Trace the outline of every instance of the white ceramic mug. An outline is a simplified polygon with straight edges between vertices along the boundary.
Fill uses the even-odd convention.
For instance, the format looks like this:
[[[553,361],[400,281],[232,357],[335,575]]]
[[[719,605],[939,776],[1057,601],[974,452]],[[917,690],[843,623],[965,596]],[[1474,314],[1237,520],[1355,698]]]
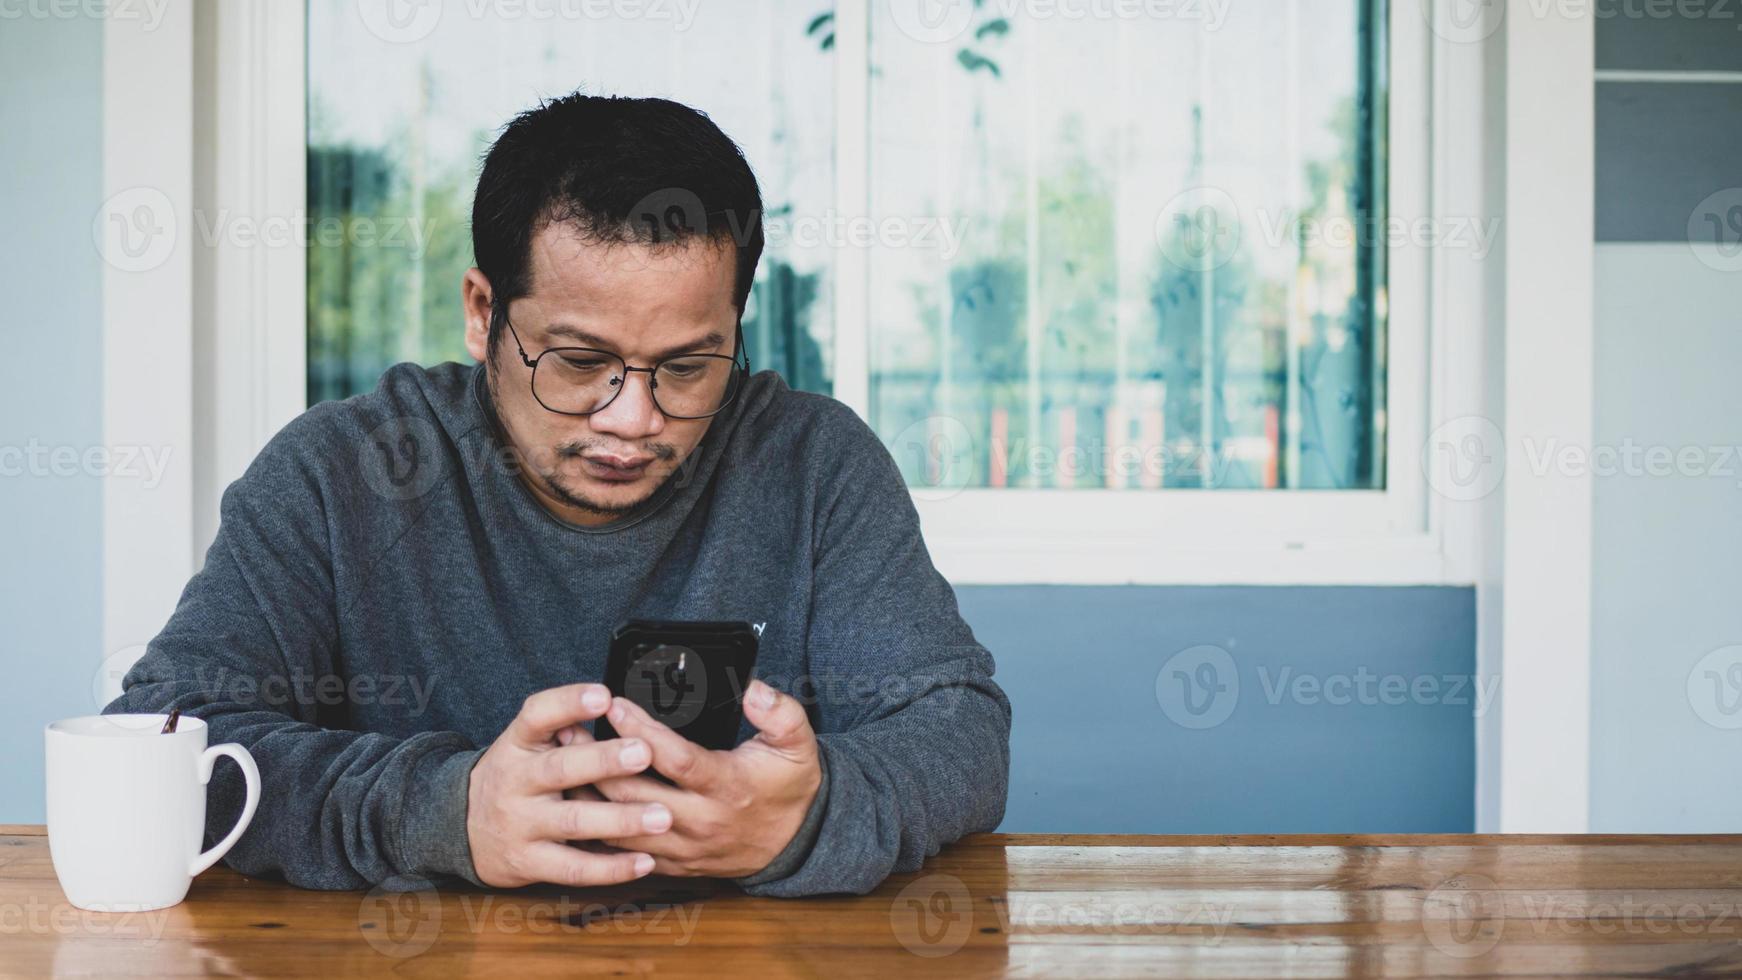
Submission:
[[[193,878],[213,865],[235,844],[251,822],[260,798],[260,776],[254,759],[240,744],[230,743],[207,747],[208,727],[198,718],[181,714],[175,733],[159,734],[168,715],[118,714],[73,718],[51,723],[45,728],[48,837],[54,868],[68,901],[78,908],[99,911],[144,911],[174,906],[185,897]],[[218,756],[229,756],[242,768],[247,795],[239,821],[224,839],[202,854],[206,812],[206,787]]]

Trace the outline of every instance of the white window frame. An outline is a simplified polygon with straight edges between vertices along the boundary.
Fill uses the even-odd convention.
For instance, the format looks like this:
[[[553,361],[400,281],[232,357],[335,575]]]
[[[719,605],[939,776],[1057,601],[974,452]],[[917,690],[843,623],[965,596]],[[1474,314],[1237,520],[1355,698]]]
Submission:
[[[972,489],[944,498],[920,488],[914,495],[934,561],[957,584],[1467,584],[1474,580],[1474,552],[1423,477],[1422,449],[1430,418],[1446,417],[1449,386],[1436,365],[1472,361],[1452,356],[1459,332],[1435,329],[1434,250],[1409,243],[1392,245],[1388,260],[1386,489],[1339,491]],[[217,495],[278,426],[305,406],[306,295],[301,285],[306,259],[298,250],[257,249],[234,255],[217,250],[209,292],[220,323],[252,323],[251,330],[228,328],[209,337],[216,378],[233,380],[214,400],[216,430],[206,434],[212,461],[197,474],[196,527],[201,548],[214,529]],[[215,100],[226,138],[206,148],[216,182],[241,189],[224,197],[242,210],[305,214],[304,120],[306,2],[287,0],[266,10],[219,18],[213,70],[233,95]],[[1389,215],[1435,215],[1434,177],[1480,167],[1481,139],[1456,139],[1435,107],[1442,95],[1433,78],[1432,38],[1416,0],[1394,0],[1390,26]],[[869,188],[868,80],[870,0],[839,0],[836,9],[836,207],[843,216],[866,214]],[[865,417],[868,411],[868,253],[862,248],[837,251],[834,288],[835,396]],[[1466,130],[1480,127],[1479,116],[1465,115]]]

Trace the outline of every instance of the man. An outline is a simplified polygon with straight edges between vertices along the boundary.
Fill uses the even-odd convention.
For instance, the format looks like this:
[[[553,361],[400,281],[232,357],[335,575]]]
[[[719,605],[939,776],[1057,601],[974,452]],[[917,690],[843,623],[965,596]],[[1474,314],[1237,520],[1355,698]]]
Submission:
[[[489,886],[610,884],[652,873],[725,877],[760,895],[864,892],[967,832],[993,829],[1003,816],[1008,772],[1009,704],[927,551],[901,475],[873,431],[839,402],[789,389],[774,372],[750,373],[739,326],[763,242],[759,187],[736,146],[701,113],[668,101],[571,95],[520,115],[491,148],[472,209],[475,262],[462,283],[467,349],[481,365],[394,366],[371,394],[314,407],[279,433],[223,497],[220,532],[168,624],[131,672],[110,712],[183,710],[208,722],[213,742],[240,741],[260,764],[264,794],[253,824],[226,860],[239,870],[320,889],[450,876]],[[761,633],[737,748],[712,752],[687,741],[598,684],[611,630],[628,618],[751,621]],[[240,778],[220,766],[209,811],[213,835],[226,831],[240,805]],[[620,738],[595,741],[591,723],[607,713]]]

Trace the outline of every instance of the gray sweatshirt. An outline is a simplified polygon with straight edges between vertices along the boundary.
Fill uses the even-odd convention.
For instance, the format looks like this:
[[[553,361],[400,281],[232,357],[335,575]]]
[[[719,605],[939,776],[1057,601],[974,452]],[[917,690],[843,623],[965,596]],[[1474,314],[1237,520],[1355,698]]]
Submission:
[[[326,889],[458,878],[477,883],[465,828],[469,770],[534,691],[601,678],[611,630],[627,618],[746,620],[761,629],[756,676],[805,702],[821,746],[825,782],[796,839],[767,869],[738,883],[755,894],[865,893],[893,871],[914,869],[947,842],[999,824],[1006,801],[1010,704],[993,679],[993,660],[960,617],[952,588],[932,566],[907,489],[888,451],[854,412],[829,398],[792,390],[772,371],[754,374],[675,477],[644,505],[604,527],[574,527],[543,509],[508,465],[480,366],[392,367],[373,393],[313,407],[277,434],[222,499],[220,529],[204,564],[106,712],[183,710],[208,722],[211,743],[238,741],[258,760],[264,791],[254,822],[225,860],[238,871]],[[224,834],[240,810],[243,784],[235,767],[220,763],[212,782],[207,839]]]

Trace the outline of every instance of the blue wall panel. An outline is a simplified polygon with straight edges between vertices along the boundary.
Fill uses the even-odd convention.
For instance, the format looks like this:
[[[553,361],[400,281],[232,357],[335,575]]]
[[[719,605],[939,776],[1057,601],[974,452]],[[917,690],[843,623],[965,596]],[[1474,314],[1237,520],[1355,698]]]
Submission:
[[[103,22],[99,17],[0,17],[0,62],[9,77],[0,91],[0,186],[0,268],[6,269],[6,312],[0,319],[5,355],[0,361],[0,670],[0,742],[7,759],[0,767],[0,823],[43,821],[43,725],[57,717],[96,713],[91,684],[101,659],[102,503],[100,478],[69,461],[68,452],[81,454],[102,442],[101,311],[102,267],[91,232],[102,198],[102,78]]]
[[[1496,709],[1497,679],[1475,677],[1475,604],[1469,587],[958,587],[962,613],[998,660],[998,678],[1014,702],[1012,786],[1004,830],[1014,832],[1206,833],[1470,832],[1474,813],[1474,711]]]

